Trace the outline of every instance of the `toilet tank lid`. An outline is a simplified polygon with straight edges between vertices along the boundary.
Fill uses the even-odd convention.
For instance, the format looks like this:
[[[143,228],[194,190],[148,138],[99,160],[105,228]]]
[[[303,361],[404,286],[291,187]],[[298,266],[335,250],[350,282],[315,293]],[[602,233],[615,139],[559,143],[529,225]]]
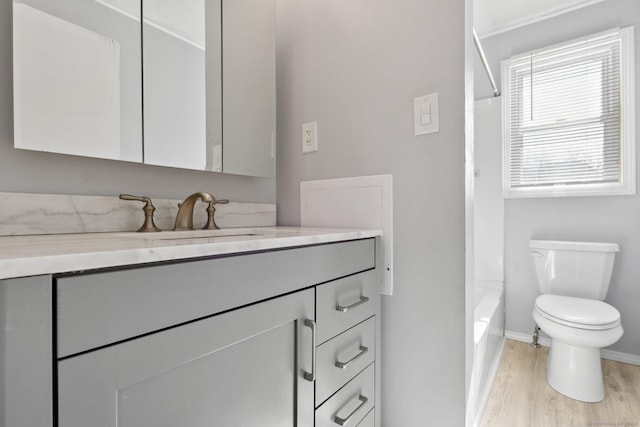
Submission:
[[[619,252],[619,246],[615,243],[593,242],[561,241],[543,240],[531,240],[529,246],[533,249],[543,249],[562,250],[585,251],[612,252]]]

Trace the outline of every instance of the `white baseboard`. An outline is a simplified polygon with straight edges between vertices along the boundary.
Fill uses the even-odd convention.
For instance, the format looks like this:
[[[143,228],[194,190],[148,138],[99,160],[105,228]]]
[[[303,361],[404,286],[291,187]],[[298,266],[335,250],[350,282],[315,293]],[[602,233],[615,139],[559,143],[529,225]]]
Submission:
[[[601,349],[601,357],[609,360],[631,364],[640,366],[640,355],[636,355],[604,349]],[[505,330],[505,338],[517,341],[530,343],[532,339],[532,334],[528,334],[519,332]],[[549,347],[551,343],[550,339],[546,337],[539,337],[538,343],[543,346]]]
[[[640,366],[640,356],[631,354],[614,351],[606,349],[601,349],[601,357],[609,360],[631,364]]]

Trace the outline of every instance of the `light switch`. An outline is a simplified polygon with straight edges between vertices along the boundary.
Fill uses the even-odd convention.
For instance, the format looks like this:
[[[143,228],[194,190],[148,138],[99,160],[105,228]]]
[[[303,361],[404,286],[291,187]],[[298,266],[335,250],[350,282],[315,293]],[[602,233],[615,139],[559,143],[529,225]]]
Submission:
[[[438,93],[434,93],[414,99],[414,130],[416,136],[440,131],[439,130],[438,103]]]
[[[421,111],[421,125],[427,125],[431,124],[431,104],[427,103],[426,104],[422,104],[420,107]]]

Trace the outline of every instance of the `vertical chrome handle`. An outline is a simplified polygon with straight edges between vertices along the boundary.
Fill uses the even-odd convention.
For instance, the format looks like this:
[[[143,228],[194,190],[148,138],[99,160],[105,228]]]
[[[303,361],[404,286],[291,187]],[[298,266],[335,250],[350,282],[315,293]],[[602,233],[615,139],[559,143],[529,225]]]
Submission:
[[[304,372],[304,378],[309,381],[313,382],[316,378],[316,348],[317,338],[316,325],[315,321],[309,319],[305,319],[304,325],[311,328],[312,334],[312,373]]]
[[[369,298],[365,296],[361,296],[359,301],[355,303],[348,306],[342,306],[338,304],[336,307],[336,310],[343,313],[355,308],[356,307],[365,303],[369,301]]]
[[[354,362],[355,361],[366,354],[368,352],[368,348],[364,346],[360,345],[359,350],[360,352],[355,356],[346,362],[335,361],[335,365],[336,367],[342,369],[346,369],[350,363]]]
[[[346,425],[354,414],[359,410],[368,402],[368,398],[362,395],[359,395],[360,404],[345,418],[341,418],[336,415],[334,419],[335,423],[342,426],[342,425]]]

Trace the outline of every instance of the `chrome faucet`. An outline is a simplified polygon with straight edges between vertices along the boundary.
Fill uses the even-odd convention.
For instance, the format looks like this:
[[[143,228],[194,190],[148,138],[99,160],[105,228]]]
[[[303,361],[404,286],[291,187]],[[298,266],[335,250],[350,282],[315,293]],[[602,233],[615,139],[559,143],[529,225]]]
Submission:
[[[227,200],[217,200],[209,193],[203,192],[199,192],[191,195],[185,199],[183,203],[179,204],[179,209],[176,218],[174,230],[193,230],[193,216],[194,206],[197,200],[199,199],[208,204],[207,212],[209,217],[204,229],[216,229],[218,228],[213,219],[213,214],[215,210],[213,207],[214,204],[225,204],[230,202]]]

